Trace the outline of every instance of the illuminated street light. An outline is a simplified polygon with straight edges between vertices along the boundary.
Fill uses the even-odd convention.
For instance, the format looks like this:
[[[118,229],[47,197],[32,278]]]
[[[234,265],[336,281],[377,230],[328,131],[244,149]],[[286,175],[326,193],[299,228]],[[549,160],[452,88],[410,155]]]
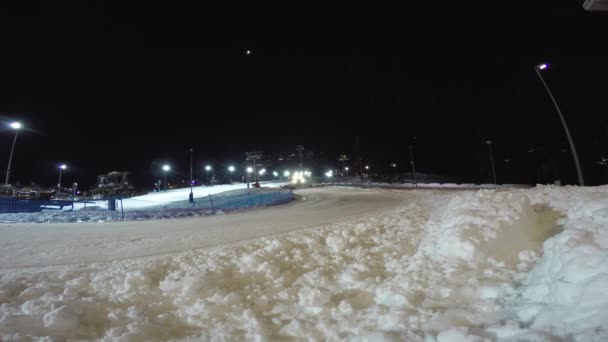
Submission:
[[[210,185],[209,180],[209,172],[210,172],[212,168],[210,165],[206,165],[208,166],[205,166],[205,168],[207,176],[207,183],[208,187]]]
[[[569,142],[575,165],[577,173],[579,185],[584,187],[584,182],[582,170],[579,161],[575,146],[569,131],[567,124],[557,103],[557,102],[548,86],[545,81],[540,72],[542,70],[548,69],[548,65],[543,63],[543,64],[536,65],[534,69],[540,79],[555,107],[564,129]]]
[[[326,177],[331,178],[333,176],[333,172],[334,171],[330,170],[326,172],[325,175]]]
[[[13,154],[14,152],[15,146],[19,131],[22,127],[21,123],[17,122],[13,122],[9,124],[10,127],[16,131],[15,134],[11,150],[9,157],[5,182],[5,186],[9,184],[10,172],[12,161]]]
[[[164,172],[164,177],[165,191],[167,191],[167,174],[170,170],[170,166],[168,165],[164,165],[162,168]]]
[[[367,170],[369,170],[369,165],[366,165],[365,168]]]
[[[278,177],[280,175],[275,171],[273,171],[273,175],[274,177]]]
[[[261,169],[259,172],[259,175],[264,175],[266,171],[265,169]]]
[[[247,167],[246,171],[248,172],[246,173],[252,173],[253,172],[253,168],[251,167]]]
[[[232,173],[233,173],[235,169],[234,166],[229,166],[228,168],[230,176],[230,182],[232,185]]]
[[[62,164],[58,167],[59,171],[58,187],[57,196],[55,197],[58,197],[60,193],[61,189],[60,187],[61,187],[62,170],[64,170],[68,167],[64,164]]]
[[[289,171],[284,171],[284,177],[289,177],[290,173]]]

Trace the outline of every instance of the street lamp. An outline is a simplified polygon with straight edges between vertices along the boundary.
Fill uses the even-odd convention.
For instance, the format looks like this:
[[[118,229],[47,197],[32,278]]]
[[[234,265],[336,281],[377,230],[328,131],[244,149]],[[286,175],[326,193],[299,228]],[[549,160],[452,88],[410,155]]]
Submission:
[[[211,170],[212,169],[210,165],[206,165],[208,166],[205,166],[205,168],[207,176],[207,183],[208,187],[210,185],[209,182],[209,173]]]
[[[540,71],[544,70],[549,68],[548,64],[543,64],[536,65],[534,69],[540,79],[546,90],[555,107],[563,126],[570,145],[571,150],[575,164],[576,169],[578,178],[579,185],[584,187],[584,181],[582,171],[574,144],[567,125],[565,120],[559,107],[553,95],[541,74]]]
[[[235,169],[234,166],[229,166],[228,169],[230,173],[230,184],[232,184],[232,173],[233,173]]]
[[[487,144],[489,149],[489,153],[492,169],[493,176],[493,180],[495,185],[497,184],[496,177],[495,168],[493,158],[491,144],[492,146],[492,141],[488,140],[486,143]]]
[[[164,172],[164,177],[165,189],[165,193],[167,190],[167,174],[170,170],[170,166],[168,165],[164,165],[162,168]]]
[[[68,167],[64,164],[61,164],[59,167],[59,173],[58,186],[58,190],[56,198],[57,197],[58,197],[61,191],[61,185],[62,171],[66,169]]]
[[[190,148],[190,186],[191,190],[189,196],[189,203],[193,203],[194,202],[193,197],[193,150],[194,149]]]
[[[417,187],[417,179],[416,174],[415,161],[414,154],[413,145],[409,145],[410,158],[410,162],[411,166],[412,174],[415,186]]]
[[[247,186],[249,189],[250,175],[253,171],[253,168],[251,167],[247,167],[246,170],[247,182]]]
[[[16,142],[18,135],[20,129],[22,128],[21,123],[17,122],[13,122],[9,124],[10,127],[16,131],[15,134],[11,150],[9,157],[5,182],[5,186],[9,184],[10,170],[12,162],[12,159]]]

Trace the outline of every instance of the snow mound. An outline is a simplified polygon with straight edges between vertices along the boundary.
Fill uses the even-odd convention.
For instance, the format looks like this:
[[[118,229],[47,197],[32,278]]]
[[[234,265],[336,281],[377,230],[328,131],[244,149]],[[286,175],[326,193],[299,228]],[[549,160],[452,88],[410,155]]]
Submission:
[[[7,271],[0,276],[0,336],[7,340],[52,338],[58,339],[153,340],[278,340],[291,339],[326,340],[486,341],[499,340],[606,340],[608,265],[608,188],[539,187],[531,190],[483,190],[472,192],[411,191],[401,207],[393,211],[307,230],[258,239],[238,244],[154,257],[68,267]]]

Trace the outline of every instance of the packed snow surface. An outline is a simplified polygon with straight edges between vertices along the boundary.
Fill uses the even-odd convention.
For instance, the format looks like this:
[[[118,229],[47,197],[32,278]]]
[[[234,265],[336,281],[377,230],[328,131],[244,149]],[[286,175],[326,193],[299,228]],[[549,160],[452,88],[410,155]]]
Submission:
[[[57,339],[154,340],[267,340],[295,338],[316,340],[505,341],[608,340],[608,296],[608,187],[541,187],[525,190],[383,190],[336,188],[298,190],[298,200],[286,205],[230,215],[144,222],[56,225],[2,225],[0,229],[0,335],[3,340]]]

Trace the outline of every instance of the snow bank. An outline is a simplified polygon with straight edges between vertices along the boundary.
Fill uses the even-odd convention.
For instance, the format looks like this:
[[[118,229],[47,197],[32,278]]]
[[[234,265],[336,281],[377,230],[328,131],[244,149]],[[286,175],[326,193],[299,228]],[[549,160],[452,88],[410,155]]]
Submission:
[[[239,244],[142,259],[135,259],[70,267],[4,271],[0,278],[0,335],[6,340],[48,336],[58,339],[156,340],[176,339],[219,340],[329,339],[436,341],[538,340],[573,339],[583,341],[608,339],[603,324],[608,320],[605,295],[608,282],[607,256],[608,234],[608,188],[541,187],[530,190],[482,190],[474,192],[409,191],[403,205],[392,212]]]

